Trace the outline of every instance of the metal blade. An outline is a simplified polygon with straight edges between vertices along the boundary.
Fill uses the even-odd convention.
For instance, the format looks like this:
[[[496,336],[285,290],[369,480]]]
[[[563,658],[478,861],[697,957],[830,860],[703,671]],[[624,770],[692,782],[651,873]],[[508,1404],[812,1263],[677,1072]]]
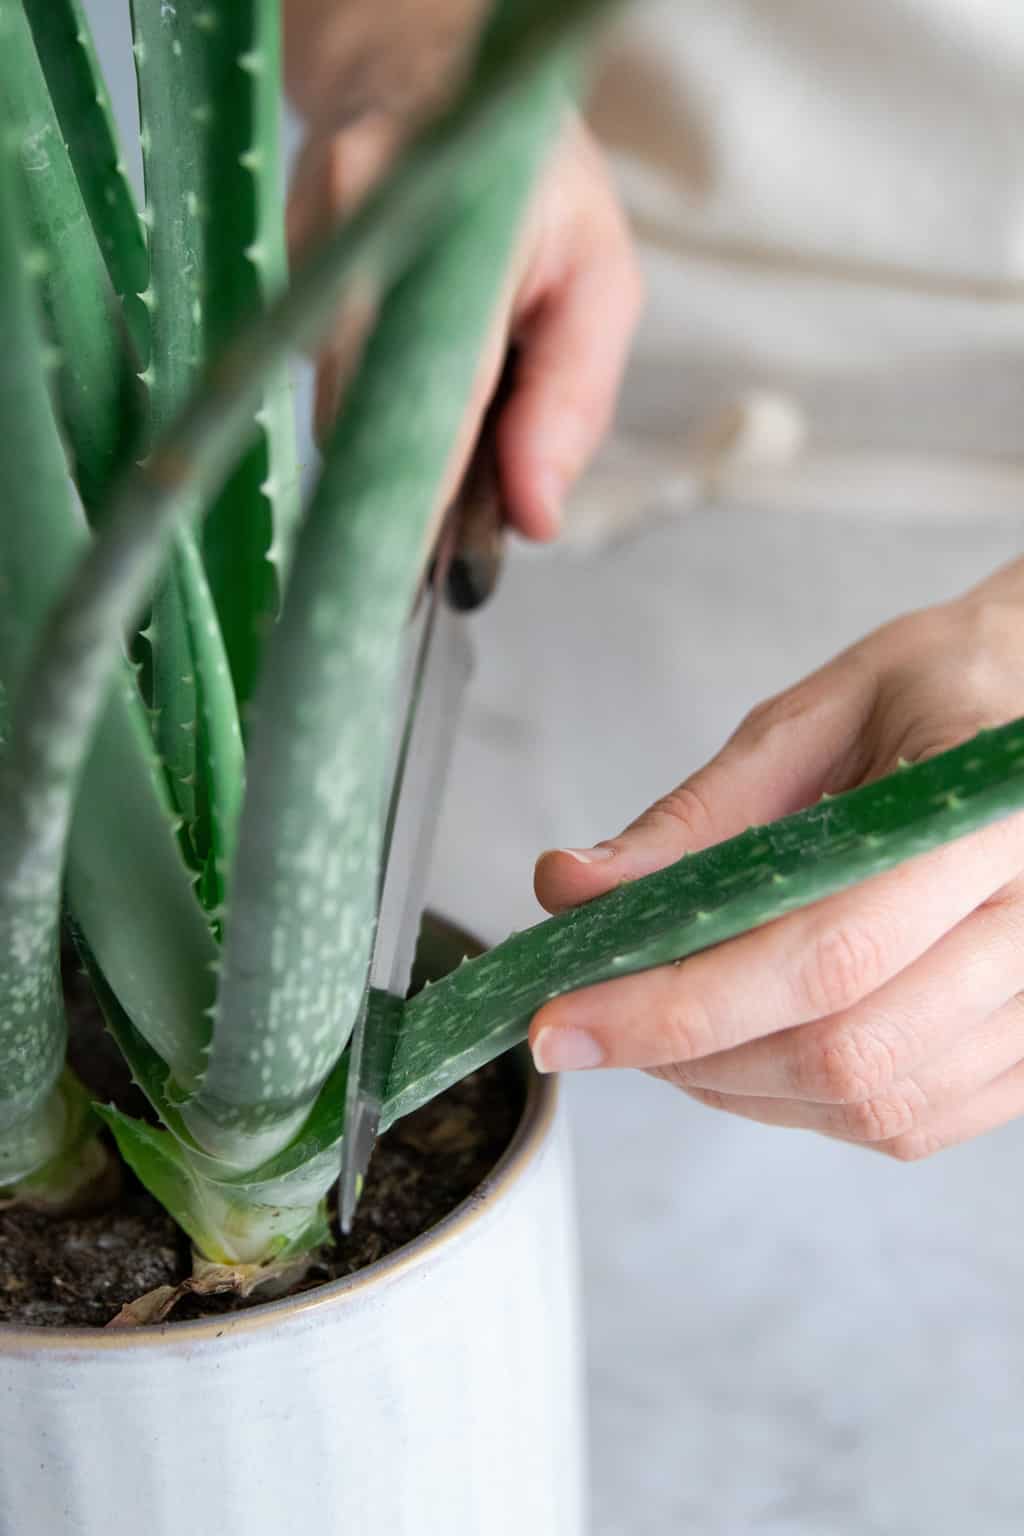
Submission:
[[[443,573],[439,573],[428,594],[414,665],[409,705],[398,754],[385,836],[383,885],[367,993],[353,1037],[348,1080],[339,1205],[342,1231],[348,1234],[376,1137],[394,1048],[399,1010],[376,1009],[370,1029],[369,989],[401,1001],[408,988],[421,922],[433,846],[460,703],[471,671],[471,652],[465,626],[442,599]]]

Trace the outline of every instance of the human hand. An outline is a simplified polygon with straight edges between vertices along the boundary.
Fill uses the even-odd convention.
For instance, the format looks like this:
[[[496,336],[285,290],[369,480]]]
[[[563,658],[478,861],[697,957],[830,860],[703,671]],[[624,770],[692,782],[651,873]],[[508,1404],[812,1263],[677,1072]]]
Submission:
[[[516,351],[515,373],[495,429],[503,498],[510,524],[526,537],[544,541],[558,535],[564,498],[597,447],[610,421],[641,301],[641,286],[628,232],[600,154],[579,120],[573,115],[534,196],[481,363],[442,501],[447,502],[460,483],[511,345]],[[297,170],[289,205],[289,236],[293,250],[299,250],[360,200],[396,150],[400,133],[393,120],[376,114],[335,135],[311,138]],[[358,302],[344,311],[319,361],[316,418],[319,435],[328,430],[372,314]]]
[[[604,1066],[645,1068],[707,1105],[773,1125],[805,1128],[911,1161],[973,1137],[1024,1113],[1024,816],[1017,816],[681,963],[566,995],[546,1005],[533,1020],[530,1041],[541,1070]],[[982,728],[1024,716],[1024,566],[1021,560],[957,601],[890,623],[787,692],[755,709],[715,759],[621,834],[594,849],[545,853],[535,872],[538,898],[552,912],[577,904],[695,851],[891,771],[958,745]]]

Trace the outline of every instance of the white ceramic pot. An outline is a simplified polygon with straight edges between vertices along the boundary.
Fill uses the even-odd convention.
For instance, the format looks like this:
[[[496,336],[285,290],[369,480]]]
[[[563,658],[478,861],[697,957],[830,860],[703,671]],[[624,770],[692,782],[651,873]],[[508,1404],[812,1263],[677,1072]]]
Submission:
[[[0,1532],[5,1536],[369,1536],[583,1536],[583,1463],[573,1207],[565,1129],[554,1084],[531,1076],[525,1113],[514,1142],[487,1182],[443,1223],[409,1246],[353,1277],[295,1298],[222,1317],[124,1332],[0,1328]]]

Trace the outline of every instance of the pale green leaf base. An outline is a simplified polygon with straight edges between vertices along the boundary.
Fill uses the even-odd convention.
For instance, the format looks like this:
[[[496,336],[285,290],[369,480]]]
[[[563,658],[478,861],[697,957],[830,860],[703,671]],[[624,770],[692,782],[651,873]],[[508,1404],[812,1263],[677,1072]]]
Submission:
[[[96,1138],[101,1127],[93,1114],[88,1093],[71,1070],[66,1068],[52,1094],[35,1114],[0,1138],[0,1201],[61,1213],[74,1208],[90,1188],[102,1181],[110,1165],[110,1153]]]

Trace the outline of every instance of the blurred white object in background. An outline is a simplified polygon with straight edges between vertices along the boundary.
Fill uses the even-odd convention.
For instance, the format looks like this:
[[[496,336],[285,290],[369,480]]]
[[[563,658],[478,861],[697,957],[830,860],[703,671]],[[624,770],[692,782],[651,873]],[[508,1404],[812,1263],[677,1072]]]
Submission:
[[[651,298],[619,419],[621,439],[609,456],[623,531],[645,489],[621,473],[626,461],[670,461],[678,484],[677,510],[698,506],[722,485],[687,457],[696,443],[721,440],[723,422],[739,421],[738,453],[724,463],[729,493],[745,504],[803,503],[810,497],[822,512],[837,510],[915,517],[935,498],[945,518],[1018,508],[1024,485],[1019,406],[1024,345],[1024,20],[1016,0],[862,0],[848,7],[813,0],[645,0],[631,8],[609,46],[592,97],[591,120],[614,154],[621,186],[641,241]],[[781,399],[802,423],[800,453],[745,459],[751,400]],[[583,539],[616,526],[602,470],[580,500],[574,531]]]

